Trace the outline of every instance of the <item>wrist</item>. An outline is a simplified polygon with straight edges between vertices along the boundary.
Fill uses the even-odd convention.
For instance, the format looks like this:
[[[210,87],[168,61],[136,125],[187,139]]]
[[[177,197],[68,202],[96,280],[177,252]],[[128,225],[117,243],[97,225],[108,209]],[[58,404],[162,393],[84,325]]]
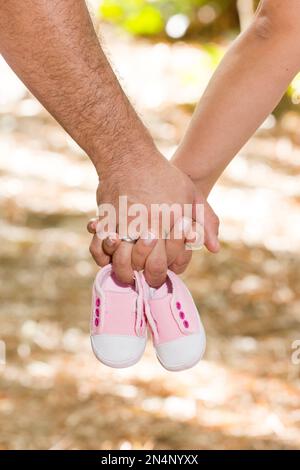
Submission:
[[[201,188],[201,192],[207,197],[210,191],[214,184],[214,179],[212,171],[207,167],[199,162],[199,156],[197,156],[197,159],[192,157],[190,154],[187,155],[177,151],[170,162],[188,176],[193,182],[197,188],[197,190]]]
[[[108,152],[105,158],[96,155],[93,160],[98,175],[101,180],[114,178],[116,181],[126,175],[130,176],[134,171],[139,169],[150,170],[160,165],[165,159],[157,149],[153,142],[140,142],[130,146],[128,142],[126,147],[114,152]]]
[[[198,160],[196,165],[195,159],[191,159],[191,155],[186,155],[181,152],[177,151],[170,162],[188,176],[192,181],[198,190],[207,198],[217,179],[216,175],[208,165]]]

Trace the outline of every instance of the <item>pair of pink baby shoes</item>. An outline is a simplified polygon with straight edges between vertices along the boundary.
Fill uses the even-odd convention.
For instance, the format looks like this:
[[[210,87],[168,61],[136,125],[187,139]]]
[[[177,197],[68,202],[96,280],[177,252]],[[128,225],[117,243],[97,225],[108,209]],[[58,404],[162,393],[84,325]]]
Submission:
[[[158,360],[168,371],[179,371],[192,367],[202,358],[205,348],[205,333],[197,309],[187,288],[177,275],[169,270],[167,280],[163,286],[155,290],[149,287],[142,273],[135,272],[135,282],[134,286],[119,284],[112,272],[110,264],[97,273],[93,288],[91,327],[91,341],[93,350],[97,358],[103,363],[111,367],[120,368],[128,367],[138,362],[144,352],[147,340],[147,329],[151,331],[154,346]]]

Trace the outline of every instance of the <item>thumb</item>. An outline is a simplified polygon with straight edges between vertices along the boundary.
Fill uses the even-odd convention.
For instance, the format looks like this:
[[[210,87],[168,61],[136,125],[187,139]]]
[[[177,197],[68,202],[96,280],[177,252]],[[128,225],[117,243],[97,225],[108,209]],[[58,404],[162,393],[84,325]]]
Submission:
[[[193,213],[193,217],[196,221],[195,213],[196,215],[196,204],[203,204],[203,220],[201,220],[204,230],[204,244],[209,251],[213,253],[217,253],[220,248],[218,237],[219,229],[219,219],[209,204],[201,193],[197,192],[196,196],[195,194]]]
[[[219,219],[209,204],[206,201],[204,208],[204,243],[206,247],[209,251],[213,253],[217,253],[220,249],[220,245],[218,237],[219,233]]]

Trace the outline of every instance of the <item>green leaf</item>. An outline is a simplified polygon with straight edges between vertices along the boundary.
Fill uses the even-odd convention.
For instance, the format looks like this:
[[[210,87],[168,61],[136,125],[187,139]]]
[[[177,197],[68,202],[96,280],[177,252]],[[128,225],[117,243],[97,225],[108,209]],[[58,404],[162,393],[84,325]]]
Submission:
[[[159,10],[154,7],[150,5],[146,5],[140,10],[132,13],[128,15],[123,24],[125,29],[132,34],[139,35],[153,35],[158,34],[162,31],[164,27],[164,23],[163,19]]]
[[[110,0],[106,0],[99,6],[99,10],[98,10],[101,17],[109,21],[117,23],[121,21],[123,19],[124,15],[124,10],[119,1]]]

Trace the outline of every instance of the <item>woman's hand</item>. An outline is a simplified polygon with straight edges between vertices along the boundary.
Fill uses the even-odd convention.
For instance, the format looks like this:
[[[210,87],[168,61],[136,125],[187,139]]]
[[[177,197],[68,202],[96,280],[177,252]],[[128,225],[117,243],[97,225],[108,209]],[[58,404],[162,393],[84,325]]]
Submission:
[[[103,242],[96,233],[99,218],[89,222],[88,229],[94,235],[90,247],[91,254],[99,266],[104,266],[112,261],[114,271],[119,281],[130,284],[133,280],[133,270],[144,270],[145,276],[149,284],[154,287],[159,287],[165,280],[168,267],[177,273],[184,272],[191,258],[192,251],[185,249],[186,234],[194,227],[191,219],[171,217],[169,231],[171,231],[170,238],[166,239],[162,236],[161,229],[165,229],[160,222],[159,232],[150,230],[154,224],[153,216],[151,220],[151,208],[155,205],[167,204],[169,208],[174,204],[178,204],[182,210],[185,204],[203,204],[205,221],[204,230],[204,243],[210,251],[215,252],[219,250],[218,237],[218,219],[204,198],[198,193],[190,178],[166,160],[157,151],[157,155],[144,155],[139,165],[123,165],[118,168],[114,168],[109,175],[106,174],[99,184],[97,192],[97,205],[111,204],[118,213],[120,196],[127,196],[128,209],[134,204],[142,204],[146,209],[146,216],[149,229],[135,244],[125,241],[121,241],[117,233],[117,229],[120,225],[120,220],[116,220],[115,230]],[[131,222],[128,213],[123,215]],[[178,238],[178,233],[183,235]],[[176,228],[176,236],[173,236]]]

